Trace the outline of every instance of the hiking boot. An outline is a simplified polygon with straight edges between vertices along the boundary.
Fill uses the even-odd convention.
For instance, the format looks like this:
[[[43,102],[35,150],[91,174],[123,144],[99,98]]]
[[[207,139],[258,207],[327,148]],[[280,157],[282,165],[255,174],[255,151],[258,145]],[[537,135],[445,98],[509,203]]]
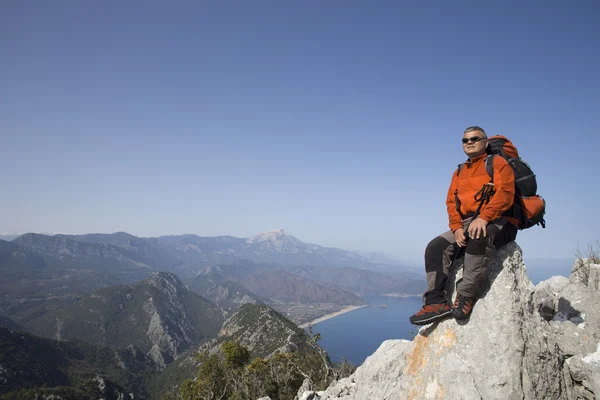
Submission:
[[[458,320],[465,319],[469,316],[472,310],[474,302],[474,298],[470,297],[463,296],[457,293],[454,304],[452,308],[452,314],[454,318]]]
[[[441,303],[437,304],[427,304],[422,307],[417,313],[410,317],[410,322],[414,325],[423,325],[431,323],[444,317],[452,313],[452,309],[450,307],[447,303]]]

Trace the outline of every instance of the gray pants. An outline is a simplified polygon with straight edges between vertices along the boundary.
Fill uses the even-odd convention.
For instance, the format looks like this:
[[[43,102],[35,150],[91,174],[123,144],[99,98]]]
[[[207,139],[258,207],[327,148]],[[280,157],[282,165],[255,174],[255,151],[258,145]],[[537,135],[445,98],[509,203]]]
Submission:
[[[517,228],[504,218],[489,222],[487,226],[487,236],[479,239],[469,238],[465,250],[463,273],[462,279],[457,286],[457,293],[467,297],[476,297],[486,280],[489,260],[493,251],[516,238]],[[452,231],[446,231],[432,240],[428,245],[425,251],[425,265],[427,276],[427,290],[424,295],[424,304],[435,304],[447,302],[447,295],[445,289],[450,268],[455,252],[460,251]],[[467,219],[463,221],[465,231],[471,219]]]

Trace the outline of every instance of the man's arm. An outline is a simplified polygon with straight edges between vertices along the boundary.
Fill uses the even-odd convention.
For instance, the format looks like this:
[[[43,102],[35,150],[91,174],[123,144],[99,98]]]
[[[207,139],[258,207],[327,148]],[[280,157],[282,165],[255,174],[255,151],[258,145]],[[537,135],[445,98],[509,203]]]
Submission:
[[[462,220],[460,215],[457,210],[456,205],[455,193],[456,189],[456,184],[458,169],[453,174],[450,186],[448,190],[446,202],[447,210],[449,218],[449,226],[451,231],[455,232],[457,229],[462,228]]]
[[[513,205],[515,193],[514,173],[511,167],[505,159],[500,156],[496,156],[493,160],[494,180],[494,185],[495,193],[491,198],[490,202],[482,207],[479,217],[488,222],[495,220],[501,217],[503,213],[509,209]]]

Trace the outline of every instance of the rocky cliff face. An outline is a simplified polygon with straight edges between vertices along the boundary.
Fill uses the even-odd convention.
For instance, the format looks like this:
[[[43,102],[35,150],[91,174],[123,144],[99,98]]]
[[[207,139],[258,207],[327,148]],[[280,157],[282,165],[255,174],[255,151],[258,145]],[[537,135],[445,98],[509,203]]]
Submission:
[[[555,277],[534,287],[527,275],[518,245],[512,243],[497,252],[490,265],[489,289],[476,304],[469,320],[461,323],[451,319],[423,327],[413,341],[399,340],[387,340],[353,375],[333,384],[326,391],[298,393],[300,399],[552,399],[594,399],[600,396],[600,277],[600,266],[587,262],[577,263],[570,278]],[[459,270],[457,281],[462,276]]]

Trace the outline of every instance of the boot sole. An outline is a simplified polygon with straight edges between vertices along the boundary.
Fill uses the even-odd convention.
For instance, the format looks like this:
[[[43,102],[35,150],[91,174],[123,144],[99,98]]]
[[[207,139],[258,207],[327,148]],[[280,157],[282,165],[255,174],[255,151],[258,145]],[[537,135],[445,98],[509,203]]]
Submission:
[[[429,318],[416,321],[409,321],[414,325],[425,325],[433,322],[439,319],[441,319],[451,314],[452,314],[452,310],[447,311],[447,312],[430,317]]]
[[[471,313],[464,315],[462,313],[458,315],[456,315],[453,311],[452,316],[457,320],[463,320],[469,318]]]

